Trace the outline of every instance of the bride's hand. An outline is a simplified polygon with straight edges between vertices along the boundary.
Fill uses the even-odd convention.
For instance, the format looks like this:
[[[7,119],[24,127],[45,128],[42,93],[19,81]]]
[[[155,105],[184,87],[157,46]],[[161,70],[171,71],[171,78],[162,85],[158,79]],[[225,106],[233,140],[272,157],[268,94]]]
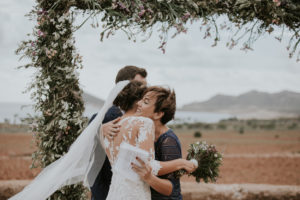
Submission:
[[[111,139],[119,133],[120,129],[120,125],[118,124],[116,124],[120,121],[120,117],[112,121],[106,123],[102,125],[101,130],[102,133],[104,137],[109,138],[107,139]]]
[[[132,167],[133,170],[140,176],[142,180],[146,182],[151,178],[152,174],[152,169],[150,165],[145,163],[144,161],[137,157],[138,158],[136,158],[138,162],[139,162],[141,166],[139,166],[133,163],[131,163]]]

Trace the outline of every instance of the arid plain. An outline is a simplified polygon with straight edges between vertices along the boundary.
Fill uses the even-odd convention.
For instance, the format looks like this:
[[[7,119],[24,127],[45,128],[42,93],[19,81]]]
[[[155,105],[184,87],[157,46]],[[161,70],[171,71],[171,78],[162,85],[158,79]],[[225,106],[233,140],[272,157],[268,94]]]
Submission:
[[[194,129],[174,129],[181,141],[183,155],[185,156],[190,143],[198,141],[206,141],[207,143],[216,145],[218,151],[223,152],[223,164],[220,169],[220,176],[217,183],[252,183],[263,184],[286,185],[300,185],[300,130],[290,130],[246,131],[242,134],[233,131],[221,130],[212,130],[202,131],[202,138],[194,138]],[[32,133],[0,133],[0,180],[29,180],[34,178],[41,169],[29,169],[32,162],[31,154],[35,149]],[[189,182],[194,181],[193,177],[182,177],[183,182]]]

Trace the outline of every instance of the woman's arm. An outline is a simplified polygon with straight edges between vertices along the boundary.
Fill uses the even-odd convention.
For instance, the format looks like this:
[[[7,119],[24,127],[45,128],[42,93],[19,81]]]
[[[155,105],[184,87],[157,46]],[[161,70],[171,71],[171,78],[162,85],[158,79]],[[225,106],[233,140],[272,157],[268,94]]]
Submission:
[[[162,194],[166,196],[170,196],[172,194],[173,186],[171,182],[167,179],[162,179],[157,177],[152,174],[149,178],[144,181],[149,184],[153,189]]]
[[[137,160],[141,165],[141,167],[136,165],[133,163],[131,164],[134,171],[139,174],[139,175],[142,179],[144,181],[150,185],[153,189],[162,194],[168,196],[172,194],[173,186],[170,180],[166,179],[163,179],[159,178],[152,173],[152,169],[150,165],[149,164],[145,164],[141,159],[137,158]],[[159,162],[161,166],[161,168],[158,173],[159,176],[171,173],[180,169],[185,169],[190,172],[195,171],[196,167],[193,163],[187,160],[183,159],[175,159],[177,160],[165,161]]]
[[[141,178],[144,181],[151,187],[159,193],[164,194],[162,195],[168,196],[172,194],[173,186],[171,182],[167,179],[163,179],[159,178],[152,173],[152,169],[150,165],[144,163],[141,159],[137,158],[137,160],[140,164],[142,166],[139,166],[131,162],[132,168]]]
[[[177,159],[169,161],[160,161],[160,165],[161,167],[159,171],[158,172],[158,176],[160,176],[174,172],[181,169],[185,169],[188,173],[191,173],[196,170],[197,167],[190,161],[189,160],[178,158],[180,159]]]
[[[147,164],[145,164],[141,159],[137,158],[138,161],[140,162],[141,166],[138,166],[133,163],[132,164],[132,169],[137,173],[138,173],[142,180],[149,184],[151,187],[159,193],[163,194],[168,196],[172,194],[173,188],[173,184],[169,180],[156,177],[158,171],[161,167],[159,164],[159,162],[154,160],[155,159],[154,150],[154,146],[155,128],[153,123],[150,119],[142,122],[138,128],[138,136],[137,140],[140,148],[150,153],[151,158],[150,159],[150,163],[153,165]],[[153,171],[152,169],[153,166]]]

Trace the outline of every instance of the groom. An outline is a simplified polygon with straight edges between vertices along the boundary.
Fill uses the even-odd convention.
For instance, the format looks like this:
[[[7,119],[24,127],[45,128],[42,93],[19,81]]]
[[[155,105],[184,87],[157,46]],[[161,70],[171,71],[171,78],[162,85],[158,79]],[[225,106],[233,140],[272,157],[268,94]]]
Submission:
[[[110,183],[111,185],[111,176],[112,178],[111,166],[107,157],[107,155],[103,165],[103,166],[96,178],[94,184],[91,188],[92,196],[92,200],[105,200],[108,194]],[[115,80],[115,83],[125,80],[134,80],[142,82],[146,84],[147,71],[145,69],[134,66],[126,66],[119,70]],[[107,123],[107,126],[103,125],[103,131],[107,132],[112,138],[119,130],[119,125],[115,125],[123,114],[121,110],[117,106],[112,106],[107,112],[102,123]],[[96,113],[90,119],[89,123],[96,117]],[[96,151],[97,153],[97,148]]]

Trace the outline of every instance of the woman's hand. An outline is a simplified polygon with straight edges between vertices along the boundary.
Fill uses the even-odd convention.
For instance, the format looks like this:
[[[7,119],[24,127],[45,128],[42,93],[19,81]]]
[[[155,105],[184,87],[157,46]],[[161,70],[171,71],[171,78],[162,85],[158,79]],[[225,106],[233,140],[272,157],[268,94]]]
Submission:
[[[131,163],[132,169],[140,176],[143,181],[147,182],[151,179],[152,173],[152,169],[150,165],[145,163],[144,161],[137,157],[136,156],[136,160],[140,163],[141,166],[139,166],[133,163]]]
[[[187,171],[189,173],[190,173],[194,172],[197,168],[198,167],[197,164],[196,166],[194,162],[190,160],[182,159],[183,165],[183,169]]]
[[[166,179],[162,179],[157,177],[153,174],[152,173],[152,169],[149,163],[147,163],[147,164],[137,157],[137,161],[139,162],[141,166],[139,166],[133,163],[131,163],[132,167],[133,170],[140,176],[142,180],[148,184],[148,185],[159,193],[160,193],[166,196],[170,196],[171,195],[173,190],[173,186],[170,180]]]

